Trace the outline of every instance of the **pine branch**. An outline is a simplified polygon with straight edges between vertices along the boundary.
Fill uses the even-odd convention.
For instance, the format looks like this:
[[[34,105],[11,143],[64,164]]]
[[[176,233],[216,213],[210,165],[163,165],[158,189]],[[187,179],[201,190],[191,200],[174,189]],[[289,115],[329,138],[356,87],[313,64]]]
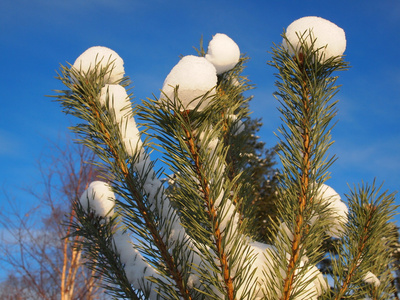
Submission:
[[[302,121],[301,131],[304,132],[301,134],[302,142],[302,158],[301,166],[302,166],[300,182],[301,187],[298,201],[299,203],[299,210],[296,221],[294,234],[290,258],[286,274],[291,274],[284,280],[284,290],[283,299],[289,299],[291,293],[293,288],[294,278],[295,274],[294,270],[300,255],[300,249],[299,249],[302,237],[301,237],[304,220],[304,212],[308,201],[313,201],[307,197],[309,189],[309,184],[311,169],[311,138],[309,130],[311,124],[308,123],[310,110],[309,106],[310,94],[307,85],[307,74],[303,63],[300,59],[299,68],[303,70],[303,75],[305,78],[302,84],[302,97],[301,99],[304,112],[304,118]]]
[[[237,232],[238,218],[229,219],[235,206],[231,202],[226,191],[231,191],[234,200],[241,186],[237,183],[238,177],[232,178],[227,177],[225,163],[228,148],[220,140],[227,128],[227,119],[215,118],[219,115],[224,115],[224,101],[218,97],[211,102],[210,107],[200,113],[196,111],[181,111],[182,106],[178,98],[163,101],[148,99],[140,109],[143,120],[148,123],[148,128],[156,131],[154,138],[158,139],[165,150],[166,162],[175,173],[174,181],[178,182],[176,192],[170,194],[181,210],[189,234],[194,234],[199,250],[203,249],[201,242],[212,247],[203,253],[206,260],[211,261],[217,260],[225,292],[228,297],[234,297],[239,285],[242,285],[244,281],[237,280],[237,286],[234,282],[234,278],[231,274],[232,265],[245,266],[242,273],[246,273],[249,267],[246,263],[236,258],[241,249],[245,250],[246,246],[238,240]],[[202,270],[201,278],[209,278],[216,287],[221,284],[207,274],[211,271]],[[232,111],[242,103],[238,100],[238,104],[232,103]],[[214,258],[209,253],[211,249],[216,253]],[[202,105],[202,99],[197,106]],[[204,101],[208,95],[204,95]],[[151,116],[150,120],[147,116]]]
[[[278,245],[278,251],[284,259],[288,254],[288,261],[282,261],[276,265],[275,270],[284,269],[285,273],[282,279],[282,294],[281,299],[289,299],[302,291],[307,284],[307,280],[299,281],[298,276],[304,276],[306,271],[320,260],[322,254],[320,246],[325,238],[323,232],[324,222],[310,226],[313,216],[317,211],[322,217],[326,211],[326,206],[321,206],[320,202],[315,200],[317,193],[328,176],[327,169],[333,163],[334,158],[326,158],[326,152],[331,143],[329,123],[335,114],[334,104],[328,103],[337,91],[337,87],[333,86],[335,78],[329,77],[334,70],[343,70],[347,65],[337,58],[329,59],[322,64],[317,50],[313,49],[313,42],[309,47],[305,42],[308,36],[302,40],[301,49],[294,55],[290,54],[288,50],[282,47],[276,47],[273,51],[273,60],[270,64],[279,70],[277,85],[279,91],[275,94],[281,104],[282,120],[286,126],[280,127],[280,132],[283,136],[279,144],[279,154],[283,167],[279,181],[279,197],[282,202],[277,205],[281,221],[285,226],[276,223],[278,235],[283,236],[284,241],[289,241],[290,245]],[[284,35],[288,48],[293,47]]]
[[[101,58],[91,71],[78,71],[75,64],[70,68],[62,67],[60,78],[69,90],[59,92],[57,99],[67,112],[85,121],[72,129],[82,137],[80,141],[96,153],[103,169],[108,173],[98,189],[105,193],[97,198],[91,185],[76,204],[77,217],[72,226],[75,230],[71,235],[82,237],[80,245],[89,258],[92,269],[103,276],[108,290],[116,296],[135,299],[149,298],[182,299],[305,299],[353,297],[383,299],[394,293],[394,281],[391,272],[394,262],[393,247],[395,239],[393,228],[388,225],[395,209],[393,195],[377,195],[379,189],[363,187],[347,196],[350,204],[350,213],[338,194],[324,183],[330,178],[329,168],[337,158],[330,156],[332,121],[337,112],[334,98],[339,90],[334,72],[348,69],[348,64],[341,59],[346,44],[343,30],[321,18],[310,17],[299,24],[309,26],[310,21],[317,26],[302,33],[293,28],[283,35],[282,46],[274,47],[270,64],[277,69],[276,94],[283,124],[279,129],[280,141],[277,147],[282,166],[280,173],[268,173],[274,164],[270,154],[254,135],[260,125],[249,118],[248,104],[252,97],[245,98],[242,93],[252,88],[242,73],[247,58],[241,55],[238,47],[227,35],[217,34],[210,43],[206,54],[201,41],[198,51],[200,57],[184,56],[166,78],[159,98],[145,100],[133,111],[125,88],[130,84],[120,76],[123,72],[122,61],[116,53],[111,53],[109,59]],[[150,159],[150,147],[162,153],[162,162],[174,174],[168,179],[169,187],[159,179],[162,171],[154,172],[155,163]],[[330,48],[330,39],[320,35],[314,36],[321,24],[339,35],[340,42],[335,49]],[[317,266],[327,261],[331,263],[330,268],[335,285],[331,291]],[[326,245],[330,236],[335,239],[336,257],[326,258]],[[148,137],[143,142],[132,115],[137,115],[146,128],[141,132]],[[263,208],[252,207],[261,202],[268,204],[273,210],[260,213]],[[266,236],[264,221],[267,216],[271,225]],[[113,57],[122,63],[115,67]],[[110,209],[110,198],[117,207]],[[258,240],[267,241],[274,245],[264,244]],[[80,66],[88,64],[81,59]]]
[[[195,171],[198,177],[201,182],[201,191],[205,203],[207,208],[206,211],[210,223],[213,223],[213,231],[212,233],[217,251],[220,267],[222,268],[223,278],[225,285],[227,293],[228,299],[233,300],[234,298],[234,293],[233,280],[231,276],[228,262],[227,255],[222,244],[222,235],[220,229],[220,225],[218,222],[218,214],[215,205],[215,199],[211,198],[209,187],[209,183],[204,175],[204,172],[198,151],[194,141],[195,138],[192,137],[192,133],[194,130],[191,132],[185,129],[186,138],[190,153],[194,161]],[[191,124],[190,120],[188,119],[188,115],[183,112],[183,118],[187,119],[187,124]]]
[[[394,259],[392,253],[391,246],[395,240],[395,236],[390,221],[395,213],[394,194],[380,193],[381,187],[375,187],[375,182],[370,186],[366,184],[353,189],[347,197],[350,209],[349,216],[349,221],[346,231],[344,247],[342,250],[343,256],[338,259],[334,264],[335,287],[337,291],[335,299],[341,299],[347,295],[351,295],[364,297],[365,293],[374,299],[386,299],[396,291],[390,283],[393,281],[391,273],[388,267]],[[365,277],[368,271],[373,273],[379,280],[366,285],[361,283],[366,281]],[[346,274],[345,276],[339,274]]]
[[[112,168],[112,175],[125,184],[127,189],[135,202],[133,207],[137,207],[139,213],[144,222],[144,226],[151,236],[153,241],[166,265],[166,268],[175,282],[180,295],[185,299],[191,299],[188,289],[184,287],[182,276],[174,259],[170,253],[167,245],[164,241],[164,238],[155,223],[152,211],[144,204],[145,200],[135,178],[134,178],[126,161],[126,155],[115,137],[120,135],[115,125],[111,124],[107,116],[100,107],[96,99],[99,93],[99,86],[102,86],[94,72],[84,76],[73,70],[62,66],[62,75],[60,78],[68,88],[69,87],[73,92],[72,96],[66,91],[63,96],[59,96],[58,100],[67,108],[69,112],[88,121],[89,125],[85,127],[81,125],[74,130],[83,136],[83,142],[97,153],[102,160]],[[77,78],[80,84],[71,84],[70,77]],[[100,141],[100,146],[93,138]],[[100,72],[106,72],[103,68]]]
[[[213,245],[216,249],[216,257],[219,261],[222,269],[223,279],[226,284],[227,295],[232,298],[234,292],[226,255],[223,244],[223,238],[220,229],[220,223],[221,216],[217,214],[216,199],[212,198],[217,194],[209,189],[219,183],[211,184],[210,179],[210,166],[216,158],[210,158],[209,163],[205,164],[204,155],[198,151],[207,147],[199,147],[199,137],[200,133],[205,131],[197,127],[193,127],[193,124],[201,124],[201,121],[193,117],[197,112],[187,111],[180,112],[178,103],[171,114],[169,110],[174,107],[166,106],[159,102],[157,106],[150,102],[140,110],[147,112],[141,116],[147,115],[156,116],[156,119],[161,118],[152,127],[154,130],[158,127],[161,134],[158,137],[162,143],[168,145],[165,147],[171,154],[174,160],[170,162],[176,164],[176,167],[184,169],[189,168],[193,170],[193,175],[197,183],[196,184],[181,182],[182,185],[189,185],[193,186],[193,193],[201,197],[201,210],[195,209],[191,211],[197,214],[204,209],[204,223],[211,229],[199,240],[209,244],[209,233],[213,238]],[[210,136],[204,135],[203,139],[207,141],[214,135],[210,129]],[[170,136],[178,137],[178,145]],[[188,198],[184,198],[186,202],[185,207],[189,205]],[[213,178],[219,181],[221,176],[219,175]],[[190,223],[193,227],[199,220]],[[218,149],[214,151],[218,154]],[[181,158],[176,157],[181,155]],[[185,149],[183,152],[182,147]]]
[[[104,218],[95,216],[93,212],[88,212],[83,209],[79,202],[74,202],[74,209],[77,219],[69,225],[75,230],[66,238],[73,237],[83,238],[77,246],[78,252],[83,250],[87,258],[88,266],[97,273],[102,275],[105,281],[110,284],[118,284],[110,290],[110,286],[103,284],[108,293],[113,294],[124,299],[131,299],[140,300],[137,292],[133,290],[126,277],[125,273],[120,271],[124,268],[121,263],[115,256],[113,249],[113,237],[112,228],[114,227],[115,219],[105,222]]]

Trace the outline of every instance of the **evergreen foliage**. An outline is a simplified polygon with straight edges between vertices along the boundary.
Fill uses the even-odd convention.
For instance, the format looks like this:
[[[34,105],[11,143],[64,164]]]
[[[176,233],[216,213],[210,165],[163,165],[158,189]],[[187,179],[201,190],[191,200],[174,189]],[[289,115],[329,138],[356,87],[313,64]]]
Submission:
[[[106,289],[116,297],[132,299],[335,299],[369,297],[386,300],[393,292],[391,269],[387,267],[394,263],[391,248],[395,240],[389,223],[395,210],[393,194],[379,194],[375,186],[364,185],[347,196],[349,211],[325,183],[330,176],[329,168],[336,159],[330,155],[332,122],[337,112],[335,96],[338,91],[335,72],[346,70],[348,66],[341,56],[325,57],[321,48],[315,48],[312,30],[298,35],[301,47],[297,50],[283,34],[286,47],[277,45],[272,50],[271,65],[277,70],[276,97],[279,101],[282,122],[277,150],[283,168],[277,174],[273,169],[273,150],[266,150],[255,134],[260,126],[259,120],[249,118],[249,98],[244,93],[253,87],[242,74],[247,57],[242,55],[234,68],[218,75],[216,87],[187,103],[187,99],[180,98],[180,85],[174,86],[174,96],[162,92],[160,97],[148,98],[133,109],[124,106],[122,115],[116,111],[116,98],[109,92],[105,105],[100,99],[101,90],[107,83],[130,87],[127,77],[109,83],[115,62],[110,60],[106,67],[98,56],[88,72],[62,65],[59,78],[68,89],[55,96],[66,112],[84,121],[71,129],[81,136],[80,141],[96,153],[117,198],[114,213],[103,216],[90,209],[85,211],[78,200],[76,204],[77,218],[74,234],[84,238],[82,246],[94,269],[106,278]],[[337,255],[331,257],[331,272],[334,283],[331,288],[316,266],[326,258],[324,247],[330,236],[334,237]],[[144,139],[129,137],[128,130],[133,115],[142,126],[141,135]],[[156,171],[150,156],[152,150],[159,151],[164,166],[169,172]],[[166,173],[174,173],[165,184],[160,179]],[[198,54],[205,59],[205,52],[201,43]]]

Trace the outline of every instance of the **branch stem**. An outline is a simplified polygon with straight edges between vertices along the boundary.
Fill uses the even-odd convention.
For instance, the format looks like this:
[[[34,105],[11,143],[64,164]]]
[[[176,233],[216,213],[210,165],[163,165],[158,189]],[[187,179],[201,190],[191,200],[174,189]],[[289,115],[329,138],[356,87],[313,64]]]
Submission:
[[[350,284],[352,278],[362,259],[364,250],[366,246],[366,243],[368,239],[368,234],[370,230],[372,218],[375,211],[375,209],[371,204],[371,209],[369,213],[368,219],[363,229],[362,237],[359,242],[357,249],[356,256],[352,261],[352,264],[340,290],[337,294],[335,298],[335,300],[339,300],[346,292]]]
[[[184,128],[185,133],[186,137],[186,142],[188,146],[193,159],[197,175],[201,185],[201,191],[208,210],[207,212],[209,220],[213,225],[212,232],[214,239],[214,243],[217,249],[217,252],[220,265],[222,269],[224,283],[227,294],[229,300],[235,300],[234,291],[233,280],[230,274],[229,264],[227,255],[222,245],[222,234],[217,220],[218,216],[218,213],[215,207],[215,202],[210,195],[209,183],[207,179],[203,174],[204,174],[198,150],[193,138],[193,131],[189,131],[188,129]],[[182,112],[183,116],[189,125],[190,121],[187,112]]]
[[[304,233],[303,226],[304,228],[304,213],[306,206],[311,199],[308,199],[309,179],[311,172],[311,144],[309,120],[308,117],[310,109],[310,100],[309,90],[307,86],[307,75],[302,63],[300,60],[299,64],[302,69],[304,78],[302,84],[302,103],[304,111],[304,114],[301,126],[302,134],[301,132],[303,150],[302,151],[302,168],[301,172],[299,198],[298,197],[299,210],[296,218],[294,235],[291,248],[291,254],[286,272],[287,276],[284,281],[284,290],[282,299],[289,300],[294,287],[295,274],[296,266],[300,258],[300,246]]]
[[[175,282],[179,292],[183,299],[192,300],[189,290],[185,286],[183,282],[183,278],[174,259],[169,252],[168,248],[157,229],[155,224],[151,217],[151,212],[149,211],[144,203],[142,194],[138,191],[129,171],[129,169],[126,162],[120,157],[111,140],[111,136],[105,125],[102,121],[94,102],[90,102],[92,111],[99,123],[104,140],[108,147],[125,180],[130,191],[133,195],[137,206],[154,241],[155,246],[159,249],[161,255],[166,263],[166,267],[170,272],[172,277]]]

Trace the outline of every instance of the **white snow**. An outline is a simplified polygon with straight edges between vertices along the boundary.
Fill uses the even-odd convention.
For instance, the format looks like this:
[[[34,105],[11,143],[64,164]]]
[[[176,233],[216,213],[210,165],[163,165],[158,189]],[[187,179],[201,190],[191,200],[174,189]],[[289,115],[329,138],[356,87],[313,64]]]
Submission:
[[[74,63],[73,67],[83,75],[86,75],[89,71],[93,71],[98,64],[98,70],[97,74],[100,74],[100,69],[105,68],[108,66],[107,73],[105,77],[107,83],[115,83],[120,81],[123,77],[125,73],[124,67],[124,63],[121,57],[114,51],[106,47],[100,46],[95,46],[88,49],[79,56]]]
[[[126,151],[129,156],[134,156],[142,147],[142,143],[140,137],[140,132],[133,117],[132,109],[130,99],[125,88],[117,84],[106,84],[101,90],[99,101],[101,105],[108,108],[110,113],[114,115],[115,119],[119,126],[123,143]]]
[[[328,20],[318,17],[312,16],[301,18],[291,23],[286,30],[286,37],[292,46],[291,48],[284,38],[282,42],[283,46],[293,55],[300,50],[300,43],[299,36],[303,36],[309,48],[311,45],[311,40],[308,32],[311,31],[312,40],[315,39],[314,50],[322,48],[318,51],[322,51],[323,55],[321,58],[322,62],[329,58],[343,55],[346,48],[346,39],[344,30]]]
[[[139,129],[138,129],[134,118],[129,116],[126,116],[119,124],[122,137],[122,141],[125,147],[126,152],[129,156],[133,156],[137,154],[142,152],[142,145],[143,145],[140,137],[140,133]]]
[[[192,241],[191,237],[187,235],[180,219],[179,215],[177,215],[173,209],[170,201],[165,192],[162,182],[157,177],[148,154],[144,154],[139,157],[139,159],[134,166],[134,169],[143,182],[143,191],[145,195],[147,195],[150,206],[151,209],[155,209],[165,224],[165,228],[169,228],[169,232],[162,231],[161,234],[165,242],[172,248],[185,241],[189,259],[193,259],[193,263],[197,268],[201,262],[201,258],[198,253],[199,251]],[[188,283],[193,286],[197,285],[200,282],[199,277],[194,268],[193,273]],[[133,274],[134,270],[129,270]]]
[[[120,259],[123,264],[127,264],[132,258],[136,252],[131,241],[130,236],[127,232],[122,232],[121,230],[117,230],[113,237],[115,246],[116,249],[118,254],[120,255]]]
[[[328,291],[328,285],[322,274],[317,267],[313,266],[309,267],[311,268],[308,268],[306,273],[300,280],[304,281],[308,281],[312,278],[314,278],[313,280],[309,282],[304,291],[300,293],[301,294],[295,298],[299,300],[301,299],[305,299],[306,294],[307,295],[311,295],[309,299],[313,299],[317,300],[319,298],[318,296],[322,295],[327,289]]]
[[[286,238],[290,240],[292,243],[294,236],[294,235],[292,231],[289,228],[285,222],[282,222],[280,225],[278,233],[276,238],[278,243],[284,243],[284,241]],[[284,236],[282,236],[282,233],[284,233]]]
[[[142,281],[144,280],[146,284],[149,284],[151,289],[153,284],[145,277],[152,277],[157,278],[161,280],[164,280],[151,265],[147,263],[139,251],[136,249],[131,240],[129,233],[122,232],[119,228],[113,237],[116,250],[120,257],[121,262],[124,264],[124,270],[128,280],[136,289],[140,289]],[[157,299],[157,294],[153,289],[151,291],[149,299]]]
[[[107,84],[101,89],[100,96],[100,101],[101,105],[106,106],[108,105],[109,109],[114,111],[115,117],[118,122],[123,116],[132,111],[131,107],[131,103],[128,95],[125,88],[123,86],[116,84]]]
[[[238,74],[231,74],[229,77],[229,83],[234,86],[237,87],[242,86],[244,83],[243,79],[241,79],[241,78],[236,75]]]
[[[248,244],[251,249],[256,256],[254,261],[252,265],[254,272],[254,278],[256,281],[259,291],[254,296],[258,298],[263,296],[263,290],[266,286],[266,282],[267,278],[266,278],[265,274],[271,274],[272,266],[271,262],[273,261],[272,251],[274,251],[273,246],[259,242],[253,241]]]
[[[225,232],[226,235],[231,236],[238,234],[238,228],[240,221],[239,215],[236,211],[236,207],[230,199],[225,199],[224,204],[225,205],[221,205],[225,192],[223,189],[218,197],[215,201],[215,205],[218,209],[221,216],[220,225],[219,223],[219,228],[221,232]],[[230,222],[230,228],[228,226]]]
[[[215,156],[214,155],[214,153],[220,143],[220,141],[218,137],[211,137],[209,136],[209,132],[213,131],[212,125],[209,129],[205,129],[202,131],[200,133],[198,138],[199,140],[198,146],[200,147],[202,146],[206,148],[209,155],[209,157]]]
[[[170,231],[167,237],[166,233],[162,233],[170,245],[172,245],[179,240],[191,239],[186,234],[179,217],[171,208],[171,204],[169,199],[166,195],[163,184],[154,171],[150,158],[147,154],[143,154],[133,167],[136,172],[143,183],[143,192],[147,197],[152,209],[154,208],[158,210],[158,214],[163,218],[168,225]]]
[[[114,211],[113,210],[115,203],[115,195],[111,188],[107,183],[100,181],[93,181],[83,193],[80,198],[80,202],[84,210],[92,209],[96,215],[104,217],[113,215]]]
[[[237,44],[229,37],[225,34],[217,33],[209,43],[207,53],[204,57],[215,66],[218,75],[230,70],[234,68],[239,61],[240,57],[240,50]]]
[[[343,235],[344,225],[348,220],[348,209],[345,203],[341,201],[339,194],[332,188],[324,184],[323,183],[317,193],[317,197],[324,203],[328,204],[327,208],[329,209],[331,214],[328,218],[331,223],[327,232],[327,234],[335,238],[339,238]]]
[[[190,55],[182,58],[173,68],[165,79],[160,97],[160,101],[169,101],[174,102],[175,98],[174,91],[175,87],[179,86],[178,93],[178,97],[182,103],[183,107],[182,110],[192,110],[197,106],[200,101],[201,96],[210,91],[211,92],[199,108],[200,111],[205,108],[212,98],[211,96],[215,94],[215,87],[217,84],[216,68],[208,61],[203,57],[199,57]]]
[[[322,184],[316,193],[315,199],[320,202],[323,206],[326,206],[327,212],[324,216],[325,220],[328,224],[326,232],[329,236],[336,238],[341,238],[344,233],[344,227],[348,220],[348,208],[346,204],[342,201],[338,193],[332,188],[327,185]],[[293,234],[284,222],[280,224],[281,233],[285,233],[285,236],[290,239],[293,239]],[[321,215],[315,212],[314,211],[313,216],[309,219],[310,225],[315,224],[316,221],[321,218]],[[280,241],[283,239],[282,234],[277,234],[277,240]]]
[[[380,281],[377,277],[376,275],[369,271],[364,275],[363,280],[363,281],[367,283],[372,284],[376,287],[378,287],[380,285]]]
[[[274,273],[273,261],[274,261],[276,254],[276,249],[271,245],[259,242],[253,241],[248,244],[255,255],[257,255],[253,263],[253,267],[255,270],[255,278],[257,278],[257,284],[260,288],[259,292],[254,296],[259,297],[263,297],[263,290],[267,285],[269,279],[274,281],[268,283],[276,287],[276,291],[280,296],[280,292],[278,288],[279,284],[277,280],[277,277]],[[300,276],[299,271],[306,266],[304,266],[306,260],[301,260],[299,268],[294,272],[297,274],[295,282],[295,286],[294,293],[298,290],[300,286],[304,286],[300,282],[307,282],[306,286],[292,299],[299,300],[304,299],[317,300],[321,294],[329,288],[321,272],[314,266],[309,266],[306,272],[301,274]],[[281,276],[285,276],[284,270],[280,269]]]

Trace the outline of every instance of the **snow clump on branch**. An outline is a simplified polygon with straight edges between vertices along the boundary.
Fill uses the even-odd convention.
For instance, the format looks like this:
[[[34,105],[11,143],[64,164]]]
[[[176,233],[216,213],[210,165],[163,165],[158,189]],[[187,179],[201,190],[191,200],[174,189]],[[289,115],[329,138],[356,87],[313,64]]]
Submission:
[[[344,225],[348,220],[348,209],[345,203],[341,201],[339,194],[332,188],[324,184],[323,184],[317,192],[317,198],[322,200],[322,204],[327,204],[327,208],[329,209],[330,214],[328,218],[330,223],[329,228],[326,233],[332,237],[339,238],[343,236],[344,230]]]
[[[292,56],[293,55],[301,50],[301,40],[304,40],[307,46],[309,48],[314,40],[313,48],[316,50],[319,49],[321,56],[321,63],[330,58],[343,55],[346,48],[346,39],[344,30],[328,20],[318,17],[312,16],[301,18],[291,23],[288,27],[285,34],[287,39],[283,39],[282,44],[289,52]],[[288,42],[292,45],[288,45]]]
[[[114,211],[115,199],[115,195],[111,188],[107,183],[100,181],[93,181],[83,193],[80,198],[80,202],[84,210],[88,211],[89,209],[93,210],[96,215],[99,216],[104,217],[113,215]]]
[[[133,156],[141,149],[142,145],[140,137],[140,133],[137,127],[135,120],[132,115],[132,109],[130,100],[125,88],[120,85],[116,84],[107,84],[101,89],[99,101],[102,106],[108,107],[110,113],[114,113],[115,119],[119,126],[123,143],[128,154],[128,155]]]
[[[113,237],[114,241],[115,251],[119,254],[121,263],[124,265],[124,270],[128,280],[133,286],[136,289],[140,289],[143,287],[142,283],[148,286],[150,292],[149,299],[157,299],[157,292],[153,289],[154,285],[152,281],[147,278],[152,277],[163,282],[163,279],[150,264],[147,263],[144,258],[141,254],[135,247],[128,232],[123,232],[119,227]]]
[[[363,276],[363,281],[367,283],[372,284],[376,287],[379,287],[380,283],[380,281],[377,277],[376,275],[369,271]]]
[[[163,85],[160,97],[160,101],[173,103],[178,99],[175,99],[175,88],[177,88],[177,96],[182,103],[182,110],[194,110],[203,97],[208,92],[210,92],[198,108],[199,111],[203,110],[211,100],[213,95],[215,95],[215,87],[217,84],[216,68],[207,60],[203,57],[189,55],[182,58],[172,69],[166,78]]]
[[[255,278],[257,278],[257,284],[260,288],[258,293],[255,295],[257,299],[264,299],[263,288],[268,285],[277,287],[279,285],[277,276],[275,273],[275,267],[273,262],[277,255],[277,251],[274,246],[259,242],[253,241],[248,243],[252,252],[252,253],[256,255],[253,264]],[[308,266],[306,271],[301,271],[305,266],[306,259],[301,261],[296,273],[296,286],[299,286],[299,289],[292,292],[297,294],[293,299],[297,300],[304,299],[316,300],[329,288],[321,272],[314,266]],[[281,277],[285,274],[284,270],[280,268]],[[281,296],[281,293],[277,288],[276,293]],[[304,285],[299,282],[307,282]]]
[[[100,46],[95,46],[88,49],[79,56],[74,63],[72,67],[79,72],[84,76],[91,71],[95,70],[97,65],[97,76],[102,72],[102,69],[108,68],[106,73],[105,78],[106,83],[116,83],[122,80],[125,73],[124,67],[124,63],[121,57],[114,51],[106,47]]]
[[[240,50],[237,44],[229,37],[225,34],[217,33],[210,42],[208,46],[207,55],[206,53],[205,58],[215,66],[218,75],[219,75],[234,68],[239,61],[240,57]]]
[[[128,95],[125,88],[120,85],[116,84],[107,84],[101,89],[100,96],[100,104],[103,106],[109,106],[110,110],[114,110],[115,115],[117,122],[127,113],[131,112],[131,103]]]

